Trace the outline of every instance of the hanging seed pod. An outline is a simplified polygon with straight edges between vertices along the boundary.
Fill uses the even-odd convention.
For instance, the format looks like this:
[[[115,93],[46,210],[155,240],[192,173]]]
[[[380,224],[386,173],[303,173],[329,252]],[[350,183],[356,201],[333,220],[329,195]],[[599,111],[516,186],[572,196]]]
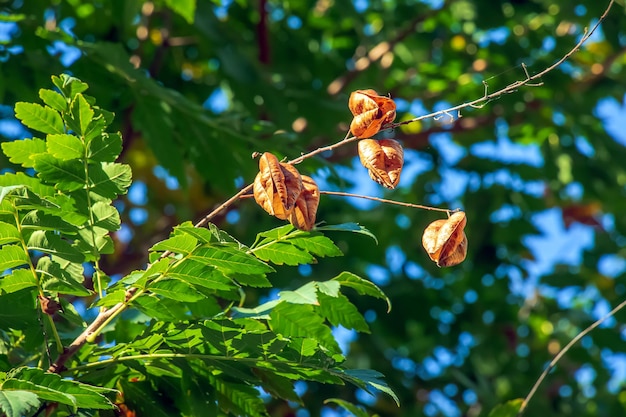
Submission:
[[[315,223],[316,214],[320,199],[319,188],[313,179],[307,176],[302,175],[303,190],[297,200],[294,208],[289,216],[289,220],[292,225],[298,229],[307,231],[311,230]]]
[[[394,189],[400,180],[400,176],[403,165],[403,149],[399,142],[391,139],[374,140],[372,139],[363,139],[358,142],[358,152],[362,165],[367,168],[370,176],[373,180],[389,189]]]
[[[365,90],[357,90],[351,93],[349,100],[349,108],[354,116],[352,123],[351,121],[350,129],[354,136],[361,138],[370,137],[376,134],[381,129],[382,125],[393,121],[396,116],[396,106],[394,101],[387,97],[379,96],[375,90],[369,89]]]
[[[453,266],[462,262],[466,257],[468,241],[464,231],[466,223],[466,216],[464,212],[456,212],[447,219],[436,220],[430,224],[425,230],[422,239],[423,246],[431,259],[440,267]]]
[[[288,218],[295,205],[296,201],[302,190],[302,180],[300,175],[296,168],[290,164],[280,163],[274,155],[266,152],[261,157],[259,161],[259,172],[255,178],[253,186],[254,197],[257,203],[266,211],[271,215],[283,220]]]

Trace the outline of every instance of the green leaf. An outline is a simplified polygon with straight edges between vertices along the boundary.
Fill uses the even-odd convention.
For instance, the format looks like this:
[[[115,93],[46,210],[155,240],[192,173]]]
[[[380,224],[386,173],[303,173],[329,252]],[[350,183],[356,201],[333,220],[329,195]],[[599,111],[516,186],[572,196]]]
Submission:
[[[47,153],[34,156],[34,167],[38,172],[41,179],[45,182],[55,184],[56,188],[66,191],[73,191],[84,187],[86,182],[85,177],[85,173],[83,164],[77,160],[62,161]]]
[[[65,161],[83,158],[85,151],[85,145],[80,139],[75,136],[67,134],[56,134],[54,135],[48,135],[46,140],[48,152],[56,158],[60,160]]]
[[[76,96],[76,94],[84,92],[88,88],[87,84],[74,77],[70,76],[66,74],[62,74],[59,76],[52,76],[52,81],[55,86],[62,92],[65,97],[71,100]]]
[[[296,230],[291,224],[288,224],[283,226],[259,233],[257,236],[257,240],[261,240],[261,238],[265,238],[269,241],[275,240],[273,241],[281,240],[290,233]]]
[[[36,295],[34,291],[30,289],[25,289],[11,294],[0,295],[0,329],[16,329],[27,330],[37,326],[38,316],[35,307],[35,303]]]
[[[36,250],[65,259],[71,262],[83,262],[85,259],[83,254],[77,249],[64,240],[59,235],[41,230],[36,230],[30,237],[27,244],[29,250]]]
[[[51,108],[42,106],[34,103],[18,102],[15,106],[15,115],[24,125],[32,129],[48,134],[60,134],[65,133],[63,121],[59,113]]]
[[[275,271],[272,267],[252,256],[231,246],[215,245],[204,245],[194,251],[190,257],[190,259],[215,267],[226,272],[231,272],[241,274],[262,274]]]
[[[16,390],[11,391],[9,390],[2,390],[0,393],[0,410],[8,417],[21,417],[27,414],[31,411],[39,406],[40,400],[36,394],[28,391]]]
[[[208,229],[204,228],[198,228],[191,225],[191,222],[186,222],[181,225],[174,227],[174,234],[184,233],[192,236],[202,243],[209,243],[215,240],[215,236]]]
[[[12,245],[0,248],[0,272],[11,268],[15,268],[23,265],[27,265],[29,261],[29,258],[25,252],[21,247]]]
[[[120,383],[125,400],[131,410],[135,411],[138,416],[163,417],[172,417],[171,410],[167,410],[170,404],[163,404],[163,402],[156,393],[154,393],[150,382],[144,381],[130,382],[123,378]]]
[[[221,272],[211,267],[201,263],[190,260],[185,260],[185,261],[171,269],[166,275],[168,277],[175,278],[188,283],[210,289],[217,290],[229,290],[235,287],[235,284]]]
[[[49,291],[78,296],[88,296],[92,294],[83,284],[84,278],[82,274],[83,269],[81,264],[74,264],[66,263],[63,266],[55,260],[50,259],[50,257],[45,256],[40,258],[37,264],[36,270],[42,274],[41,283],[42,288]]]
[[[0,202],[6,196],[8,192],[14,191],[16,189],[11,189],[7,190],[6,188],[12,186],[25,186],[34,192],[41,196],[47,196],[54,195],[56,192],[53,187],[42,184],[40,179],[28,176],[21,172],[15,174],[7,172],[0,176],[0,187],[5,188],[0,191]]]
[[[121,222],[119,213],[115,207],[107,203],[99,201],[92,206],[91,211],[94,217],[94,226],[102,228],[109,231],[115,231],[120,228]]]
[[[332,225],[320,226],[316,227],[316,231],[344,231],[362,234],[371,238],[378,244],[378,240],[377,240],[376,236],[367,229],[357,223],[350,222],[336,225]]]
[[[26,168],[32,168],[34,163],[32,156],[38,154],[47,152],[46,142],[44,140],[37,138],[33,138],[31,139],[25,139],[2,143],[1,146],[3,151],[9,158],[12,163],[21,165]]]
[[[265,391],[271,394],[275,397],[294,402],[303,405],[302,401],[294,390],[294,383],[289,379],[269,371],[258,368],[252,370],[261,380],[261,385]]]
[[[389,299],[380,288],[370,281],[364,279],[352,273],[345,271],[333,279],[339,282],[343,287],[350,287],[356,290],[359,295],[367,295],[387,301],[388,311],[391,311],[391,303]]]
[[[205,298],[205,296],[199,292],[192,286],[180,280],[174,279],[161,279],[149,285],[148,289],[155,293],[174,300],[185,302],[194,302]]]
[[[4,14],[0,14],[0,21],[5,22],[19,22],[26,19],[28,15],[22,14],[13,14],[15,13],[10,14],[6,14],[2,13]]]
[[[234,244],[240,249],[245,249],[247,252],[248,248],[232,236],[225,231],[220,229],[213,223],[208,223],[208,229],[211,233],[217,240],[219,243],[228,244]]]
[[[98,135],[88,142],[87,149],[87,156],[89,160],[103,162],[114,162],[120,154],[122,150],[122,136],[118,133],[102,133],[104,134]]]
[[[265,274],[243,274],[229,273],[225,273],[228,277],[234,280],[238,283],[243,286],[249,286],[259,288],[268,288],[273,287],[271,283],[267,278]]]
[[[47,89],[39,89],[39,96],[46,105],[60,112],[65,112],[68,108],[68,104],[66,100],[62,95],[55,91]]]
[[[2,204],[7,196],[12,194],[16,194],[24,190],[25,187],[22,185],[11,185],[7,186],[0,186],[0,204]],[[4,205],[3,210],[5,214],[13,215],[16,211],[14,207],[12,207],[10,203]],[[0,176],[0,181],[9,175],[5,174]]]
[[[339,282],[332,280],[328,280],[330,281],[318,282],[317,283],[318,290],[322,293],[332,297],[337,297],[339,293],[341,286]]]
[[[274,307],[278,304],[282,302],[281,300],[273,300],[258,306],[254,308],[234,307],[232,308],[233,314],[233,318],[251,318],[261,320],[265,320],[269,319],[269,314]]]
[[[260,259],[267,262],[268,261],[278,265],[282,265],[285,264],[293,266],[303,264],[308,264],[314,262],[315,258],[307,252],[291,244],[291,243],[276,241],[277,242],[272,242],[252,250],[252,253]]]
[[[12,293],[20,290],[26,288],[33,287],[37,287],[37,281],[33,275],[32,271],[28,269],[15,269],[10,275],[0,278],[0,293]]]
[[[344,295],[340,294],[336,297],[329,296],[323,293],[319,293],[319,306],[318,311],[334,326],[338,326],[340,325],[348,329],[353,329],[359,332],[370,333],[369,327],[363,317],[355,306]]]
[[[343,371],[345,375],[349,376],[350,380],[358,385],[364,384],[374,388],[387,394],[392,397],[398,406],[401,406],[397,396],[382,379],[385,376],[375,370],[365,369],[349,369]]]
[[[310,357],[314,355],[318,352],[318,348],[319,344],[316,339],[300,337],[291,339],[289,343],[289,347],[294,350],[299,354],[301,362],[305,357]]]
[[[165,0],[166,6],[182,17],[186,20],[188,24],[193,24],[195,15],[196,5],[196,0]]]
[[[312,281],[304,285],[298,289],[294,291],[282,291],[278,293],[280,299],[290,303],[297,304],[304,304],[319,305],[317,294],[317,289],[316,282]]]
[[[197,239],[191,236],[192,235],[180,235],[174,236],[162,241],[155,244],[148,250],[153,251],[168,251],[181,254],[186,255],[192,252],[196,247],[198,243]]]
[[[91,191],[102,196],[110,199],[114,199],[119,195],[125,194],[132,181],[132,172],[130,166],[125,164],[113,163],[101,163],[101,167],[90,167],[89,175],[92,185]]]
[[[70,405],[75,412],[77,408],[104,409],[112,409],[116,407],[102,394],[114,391],[109,389],[92,386],[67,379],[62,379],[58,374],[49,373],[37,368],[20,368],[2,383],[1,390],[20,390],[29,391],[35,394],[40,398],[44,400],[58,402],[64,404]]]
[[[235,415],[254,417],[268,417],[263,401],[258,397],[258,392],[255,388],[248,385],[232,383],[226,382],[218,378],[211,376],[210,381],[211,385],[215,388],[218,394],[218,406],[226,413],[231,413]]]
[[[288,240],[293,244],[304,250],[305,250],[317,256],[323,257],[327,256],[332,257],[344,255],[343,254],[340,249],[336,246],[332,240],[322,235],[316,234],[314,235],[291,238]]]
[[[77,227],[67,222],[58,216],[44,213],[40,210],[32,210],[25,215],[22,219],[22,230],[34,229],[35,230],[45,230],[64,233],[65,234],[76,234],[78,229]]]
[[[107,289],[107,294],[102,298],[97,301],[94,305],[95,306],[111,307],[117,304],[125,301],[126,296],[126,292],[124,288],[116,288],[114,289]]]
[[[108,254],[113,253],[114,249],[113,243],[108,230],[97,226],[89,226],[79,230],[77,239],[75,240],[74,245],[76,249],[84,254],[86,260],[95,260],[96,254]]]
[[[134,305],[145,314],[158,320],[172,321],[175,320],[185,320],[189,318],[182,304],[174,300],[166,298],[161,298],[154,294],[143,294],[134,301]]]
[[[324,404],[336,404],[344,409],[349,412],[352,416],[357,417],[371,417],[365,410],[358,406],[347,401],[336,398],[331,398],[324,401]]]
[[[520,409],[524,399],[519,398],[515,399],[505,402],[507,403],[500,404],[493,408],[487,417],[517,417]]]
[[[0,221],[0,246],[10,243],[17,242],[21,239],[20,234],[18,230],[14,225]]]
[[[67,121],[69,127],[78,134],[83,136],[86,134],[89,124],[93,121],[94,112],[89,104],[82,94],[77,93],[72,100],[71,104],[70,117]]]
[[[273,331],[287,337],[306,337],[316,339],[328,349],[335,353],[341,352],[328,326],[324,324],[323,318],[316,314],[311,305],[299,304],[292,304],[283,302],[276,305],[270,313],[269,325]]]
[[[196,373],[187,363],[182,364],[184,377],[180,378],[181,390],[185,398],[183,409],[185,415],[196,416],[218,416],[217,403],[216,405],[214,394],[210,388],[209,381]]]

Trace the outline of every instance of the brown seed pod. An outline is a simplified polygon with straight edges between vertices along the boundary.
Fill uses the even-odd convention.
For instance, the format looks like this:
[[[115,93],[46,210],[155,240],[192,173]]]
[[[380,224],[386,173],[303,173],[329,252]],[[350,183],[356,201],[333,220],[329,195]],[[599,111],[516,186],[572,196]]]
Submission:
[[[466,216],[464,212],[456,212],[445,220],[441,219],[433,222],[425,229],[422,239],[423,246],[431,259],[436,262],[439,267],[453,266],[462,262],[466,257],[468,241],[464,232],[464,228],[466,224]]]
[[[303,190],[297,200],[294,208],[289,216],[289,220],[292,225],[298,229],[307,231],[311,230],[315,223],[316,214],[320,199],[319,188],[313,179],[307,176],[302,175]]]
[[[374,140],[372,139],[363,139],[358,142],[358,152],[362,165],[367,168],[370,176],[373,180],[387,188],[394,189],[400,180],[400,176],[403,165],[403,149],[399,142],[391,139]]]
[[[356,137],[361,138],[370,137],[376,134],[381,129],[382,125],[393,121],[396,116],[396,106],[394,101],[387,97],[379,96],[375,90],[368,89],[366,90],[357,90],[351,93],[349,100],[349,108],[354,116],[350,126],[350,130]]]
[[[259,172],[255,178],[253,186],[254,197],[257,203],[266,211],[271,215],[283,220],[288,218],[295,205],[295,203],[302,190],[302,180],[300,175],[296,168],[290,164],[280,163],[274,155],[266,152],[261,157],[259,161]]]

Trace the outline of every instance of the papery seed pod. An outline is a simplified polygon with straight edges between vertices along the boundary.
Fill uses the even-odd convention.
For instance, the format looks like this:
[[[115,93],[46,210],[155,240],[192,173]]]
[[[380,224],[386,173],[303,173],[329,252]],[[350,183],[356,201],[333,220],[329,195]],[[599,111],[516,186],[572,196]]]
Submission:
[[[464,232],[464,228],[466,224],[466,216],[464,212],[456,212],[445,220],[441,219],[430,223],[423,233],[422,242],[423,246],[431,259],[436,262],[439,267],[453,266],[462,262],[466,257],[468,241]]]
[[[259,161],[259,172],[255,178],[253,186],[254,197],[257,203],[266,211],[271,215],[283,220],[288,218],[295,205],[295,203],[302,190],[302,180],[300,175],[296,168],[290,164],[280,163],[274,155],[266,152],[261,157]]]
[[[358,152],[362,165],[367,168],[370,176],[373,180],[387,188],[394,189],[398,184],[403,165],[403,149],[399,142],[392,139],[372,140],[374,139],[363,139],[358,142]]]
[[[350,130],[356,137],[361,138],[370,137],[376,134],[381,128],[383,124],[392,122],[396,116],[396,106],[394,101],[390,98],[378,95],[375,90],[368,89],[366,90],[357,90],[351,93],[348,104],[351,111],[354,116],[350,126]]]
[[[289,220],[292,225],[298,229],[307,231],[311,230],[315,223],[316,215],[320,199],[319,188],[313,179],[302,174],[302,179],[303,189],[298,199],[294,208],[289,216]]]

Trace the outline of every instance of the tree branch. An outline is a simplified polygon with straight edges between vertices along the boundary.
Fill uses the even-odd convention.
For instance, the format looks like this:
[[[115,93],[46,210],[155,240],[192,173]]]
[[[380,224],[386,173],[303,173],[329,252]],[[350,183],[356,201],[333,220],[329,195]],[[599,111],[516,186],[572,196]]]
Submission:
[[[626,301],[624,301],[604,316],[593,323],[573,338],[564,348],[559,351],[539,377],[524,400],[517,414],[518,417],[522,416],[527,407],[529,402],[532,398],[543,381],[554,368],[559,361],[570,349],[573,346],[585,336],[613,315],[626,306]]]
[[[607,16],[615,1],[611,0],[606,9],[597,22],[580,40],[569,52],[553,64],[537,74],[530,76],[526,71],[527,77],[523,80],[517,81],[500,90],[490,94],[485,93],[483,97],[447,109],[424,115],[403,122],[388,124],[383,130],[393,129],[399,126],[430,118],[436,118],[447,116],[454,118],[453,113],[469,107],[478,108],[482,107],[492,100],[515,91],[523,86],[540,86],[542,83],[533,83],[556,68],[572,56],[591,36]],[[88,339],[112,316],[116,315],[128,305],[125,303],[119,303],[108,310],[101,312],[87,328],[64,350],[50,367],[49,372],[61,372],[64,368],[65,364]],[[253,185],[249,184],[216,208],[195,224],[196,227],[202,227],[209,223],[212,219],[252,190]],[[322,153],[331,151],[359,139],[355,137],[349,137],[350,131],[344,139],[331,145],[319,148],[287,162],[291,164],[297,164],[307,159]],[[136,288],[130,288],[127,292],[127,300],[136,292]],[[162,252],[160,259],[169,256],[170,252]],[[620,304],[619,308],[624,307]]]

